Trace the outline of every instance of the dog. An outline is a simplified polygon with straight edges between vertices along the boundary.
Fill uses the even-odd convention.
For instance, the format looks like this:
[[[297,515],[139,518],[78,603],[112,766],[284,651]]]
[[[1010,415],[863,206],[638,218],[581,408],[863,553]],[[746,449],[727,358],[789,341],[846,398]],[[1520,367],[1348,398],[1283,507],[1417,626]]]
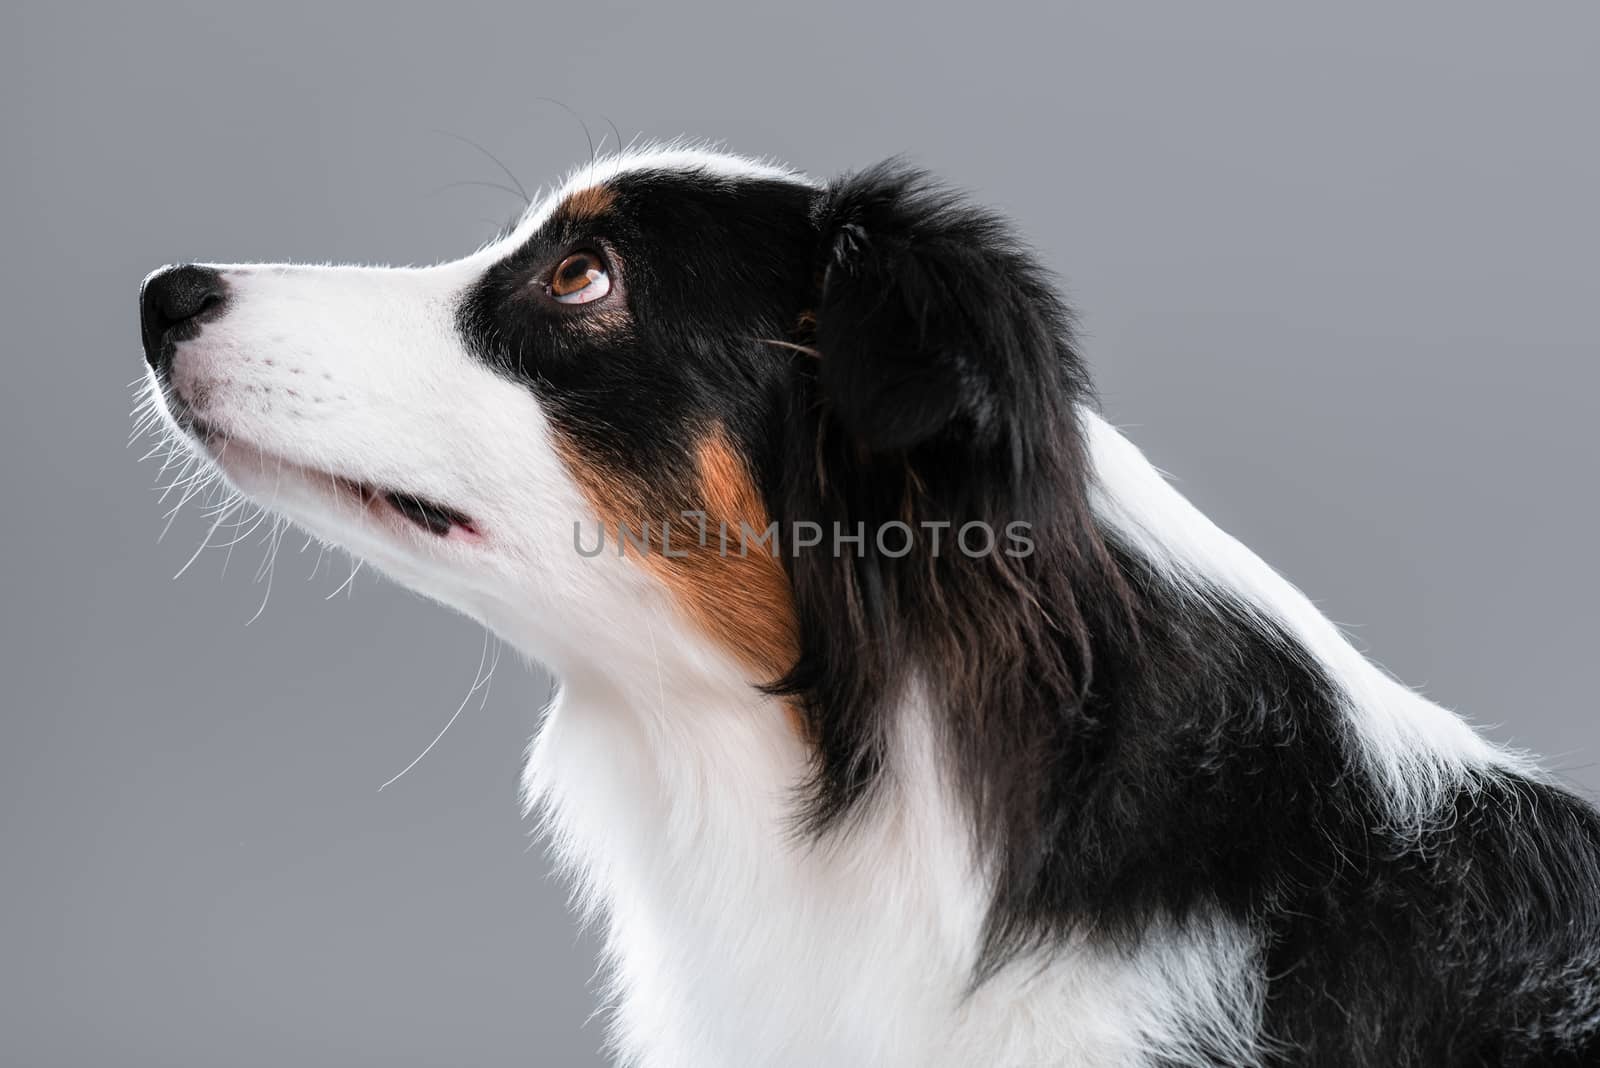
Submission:
[[[830,180],[699,146],[637,148],[582,165],[493,242],[459,261],[421,269],[270,265],[168,266],[145,279],[139,301],[149,394],[163,421],[239,493],[478,622],[551,670],[560,687],[529,751],[523,789],[584,914],[603,923],[610,1041],[619,1062],[656,1068],[763,1065],[1467,1066],[1600,1064],[1600,814],[1366,660],[1296,588],[1195,510],[1097,410],[1068,312],[1048,274],[1005,221],[897,160]]]

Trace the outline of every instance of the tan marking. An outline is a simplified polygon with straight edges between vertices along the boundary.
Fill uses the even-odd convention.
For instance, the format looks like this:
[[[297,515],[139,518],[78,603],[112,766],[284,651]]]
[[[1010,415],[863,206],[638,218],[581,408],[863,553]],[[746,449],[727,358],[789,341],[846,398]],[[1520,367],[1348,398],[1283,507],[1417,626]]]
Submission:
[[[771,522],[745,463],[719,426],[703,437],[695,448],[696,480],[686,500],[664,500],[627,474],[596,463],[562,439],[559,452],[604,527],[610,553],[622,524],[637,533],[648,523],[652,548],[641,556],[630,543],[624,553],[659,579],[694,625],[739,661],[757,683],[772,683],[789,670],[798,655],[797,624],[787,575],[770,542],[763,546],[746,543],[742,536],[745,525],[759,537]],[[706,512],[706,546],[700,546],[698,522],[679,515],[688,509]],[[661,552],[662,521],[669,522],[671,557]],[[726,529],[727,548],[722,547],[720,531]]]
[[[774,681],[791,667],[798,653],[795,616],[787,574],[771,546],[748,545],[743,535],[746,526],[758,536],[765,532],[770,520],[746,465],[719,429],[702,440],[696,452],[702,500],[698,505],[707,513],[708,545],[703,551],[697,546],[685,559],[665,559],[664,580],[702,629],[732,651],[749,668],[760,673],[762,682]],[[727,550],[720,545],[720,530],[727,529]]]
[[[561,211],[568,218],[578,220],[590,220],[602,215],[611,209],[615,203],[615,193],[605,185],[594,185],[577,191],[571,194],[564,200]]]

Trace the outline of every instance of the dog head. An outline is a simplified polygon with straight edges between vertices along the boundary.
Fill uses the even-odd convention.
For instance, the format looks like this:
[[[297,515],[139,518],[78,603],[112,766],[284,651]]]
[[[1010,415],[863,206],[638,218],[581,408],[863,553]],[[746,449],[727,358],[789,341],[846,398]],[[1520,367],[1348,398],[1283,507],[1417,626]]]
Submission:
[[[902,670],[903,641],[925,641],[929,613],[958,621],[971,590],[1032,573],[1007,533],[1075,508],[1083,495],[1073,402],[1085,387],[1061,307],[1042,272],[995,221],[892,163],[825,184],[780,167],[704,151],[654,150],[602,161],[577,171],[500,240],[461,260],[423,269],[187,264],[147,277],[140,300],[149,384],[170,424],[242,493],[415,588],[504,630],[560,673],[590,670],[646,637],[633,623],[642,604],[666,603],[701,660],[730,669],[745,682],[799,692],[882,690]],[[879,653],[858,651],[871,632]],[[957,543],[961,527],[987,527]]]

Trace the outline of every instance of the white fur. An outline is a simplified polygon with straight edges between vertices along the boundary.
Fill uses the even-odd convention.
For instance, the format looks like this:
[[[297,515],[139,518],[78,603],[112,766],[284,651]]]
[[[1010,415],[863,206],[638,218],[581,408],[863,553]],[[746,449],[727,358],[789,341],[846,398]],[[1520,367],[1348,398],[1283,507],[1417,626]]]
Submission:
[[[1300,641],[1342,692],[1354,735],[1367,754],[1378,782],[1390,792],[1398,826],[1420,826],[1435,812],[1447,790],[1462,783],[1468,769],[1501,768],[1527,772],[1520,759],[1489,744],[1459,717],[1406,687],[1361,654],[1323,613],[1302,593],[1244,545],[1220,529],[1168,483],[1131,442],[1095,413],[1083,412],[1095,475],[1094,506],[1098,517],[1170,580],[1205,597],[1209,588],[1225,590]]]
[[[699,637],[649,575],[609,554],[585,560],[572,548],[572,523],[593,518],[555,449],[534,394],[487,369],[463,347],[452,318],[458,297],[486,268],[536,230],[560,198],[617,170],[668,166],[722,181],[747,175],[808,182],[786,169],[682,146],[591,163],[533,208],[509,237],[458,262],[425,269],[241,266],[224,268],[232,291],[230,310],[177,352],[173,388],[232,440],[213,457],[234,485],[328,540],[348,547],[404,583],[478,619],[557,674],[562,688],[531,749],[524,786],[585,913],[604,926],[615,1049],[626,1062],[660,1068],[766,1065],[1119,1065],[1197,1059],[1194,1032],[1248,1065],[1261,1009],[1255,943],[1220,918],[1160,932],[1130,956],[1074,943],[1045,958],[1020,959],[968,996],[988,889],[915,694],[907,697],[892,782],[858,827],[816,845],[787,829],[807,756],[779,708],[752,688],[734,661]],[[1176,581],[1220,584],[1303,639],[1347,694],[1351,726],[1402,809],[1419,811],[1465,768],[1500,759],[1461,722],[1403,688],[1363,659],[1304,597],[1185,502],[1123,437],[1088,415],[1099,514]],[[332,474],[434,497],[470,514],[485,533],[481,543],[431,537],[373,515],[332,490]]]
[[[1250,969],[1255,946],[1225,923],[1163,933],[1131,958],[1074,944],[1049,959],[1021,959],[967,998],[988,893],[964,825],[944,786],[929,730],[912,704],[906,711],[895,778],[865,821],[845,834],[811,845],[786,832],[806,756],[777,708],[756,700],[739,681],[690,683],[665,666],[668,706],[659,708],[648,661],[609,670],[605,697],[575,683],[546,723],[531,754],[526,779],[528,805],[542,808],[560,863],[576,879],[583,909],[603,923],[615,1011],[614,1042],[627,1061],[644,1065],[1132,1065],[1154,1051],[1180,1061],[1193,1050],[1185,1034],[1197,1028],[1247,1063],[1260,1004]]]

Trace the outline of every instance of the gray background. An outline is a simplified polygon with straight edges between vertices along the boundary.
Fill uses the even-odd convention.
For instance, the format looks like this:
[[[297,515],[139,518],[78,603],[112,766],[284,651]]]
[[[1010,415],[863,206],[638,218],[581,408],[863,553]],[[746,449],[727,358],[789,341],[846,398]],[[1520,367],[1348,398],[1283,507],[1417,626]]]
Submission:
[[[467,691],[482,645],[474,626],[364,574],[349,597],[323,602],[349,570],[285,551],[263,616],[255,544],[205,555],[180,582],[169,581],[204,532],[192,510],[161,543],[154,468],[125,447],[131,381],[140,371],[134,288],[152,266],[185,259],[425,262],[469,251],[515,204],[489,189],[433,187],[499,175],[442,127],[487,144],[534,185],[588,153],[576,121],[537,97],[560,97],[602,130],[712,136],[826,174],[904,150],[1013,214],[1071,286],[1108,409],[1205,509],[1293,577],[1394,671],[1593,789],[1600,786],[1594,705],[1597,337],[1597,8],[1333,6],[1062,6],[793,4],[783,17],[753,16],[745,5],[451,4],[446,5],[8,5],[0,18],[0,304],[3,308],[0,803],[0,1061],[31,1065],[593,1064],[600,1037],[587,984],[594,962],[516,808],[517,769],[544,684],[508,656],[484,710],[470,709],[430,757],[381,796],[375,788],[420,751]]]

